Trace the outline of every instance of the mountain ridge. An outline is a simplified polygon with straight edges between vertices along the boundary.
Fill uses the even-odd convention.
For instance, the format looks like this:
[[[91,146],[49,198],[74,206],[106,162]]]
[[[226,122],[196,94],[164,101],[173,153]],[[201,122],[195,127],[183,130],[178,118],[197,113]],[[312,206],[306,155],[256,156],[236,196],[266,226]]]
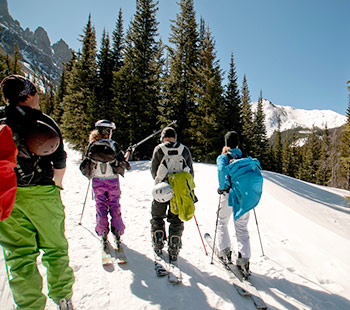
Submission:
[[[310,110],[304,109],[299,109],[289,106],[277,105],[266,99],[263,99],[262,104],[265,117],[265,123],[267,136],[271,137],[278,128],[278,119],[280,119],[280,132],[295,128],[306,128],[310,129],[314,126],[318,128],[323,129],[327,126],[328,129],[337,128],[343,126],[347,120],[346,116],[331,110],[324,110],[314,109]],[[257,102],[252,102],[251,105],[252,111],[255,112],[257,108]]]
[[[13,56],[16,45],[23,58],[22,61],[25,67],[30,70],[40,74],[43,73],[57,81],[58,81],[63,68],[63,63],[67,62],[72,57],[72,51],[66,42],[62,39],[52,45],[49,36],[44,28],[40,26],[33,32],[28,28],[24,30],[21,26],[19,21],[13,19],[9,13],[7,0],[0,0],[0,46],[4,53],[11,55]]]

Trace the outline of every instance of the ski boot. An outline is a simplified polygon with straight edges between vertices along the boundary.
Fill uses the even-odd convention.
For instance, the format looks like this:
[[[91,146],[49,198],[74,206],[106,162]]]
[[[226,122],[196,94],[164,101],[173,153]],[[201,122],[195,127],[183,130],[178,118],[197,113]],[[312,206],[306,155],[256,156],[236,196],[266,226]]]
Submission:
[[[108,242],[107,233],[105,232],[103,232],[102,239],[103,250],[106,251],[108,248]]]
[[[169,243],[168,241],[169,246],[168,248],[169,260],[172,261],[176,261],[181,247],[181,239],[180,237],[176,235],[173,235],[169,237]]]
[[[63,298],[63,299],[60,300],[58,305],[58,309],[61,310],[73,310],[73,307],[71,299],[67,299],[69,300]]]
[[[158,255],[160,255],[164,246],[164,232],[161,230],[155,230],[157,231],[153,232],[153,236],[152,239],[154,252]]]
[[[219,250],[219,255],[218,255],[220,260],[221,260],[226,264],[232,264],[232,259],[231,261],[232,256],[232,252],[230,247],[228,247],[224,249],[220,251]]]
[[[119,249],[121,243],[120,232],[118,231],[116,231],[114,238],[116,247]]]
[[[241,253],[239,251],[238,253],[238,257],[236,261],[236,265],[239,271],[240,271],[244,278],[248,278],[251,274],[249,267],[250,263],[249,262],[249,258],[243,258]]]

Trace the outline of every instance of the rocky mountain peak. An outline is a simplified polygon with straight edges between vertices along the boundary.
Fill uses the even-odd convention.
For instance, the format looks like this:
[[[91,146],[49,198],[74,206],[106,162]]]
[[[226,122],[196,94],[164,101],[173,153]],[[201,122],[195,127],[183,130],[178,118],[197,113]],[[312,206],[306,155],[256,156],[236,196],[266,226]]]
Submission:
[[[0,15],[4,16],[8,16],[9,15],[8,8],[8,4],[7,0],[0,0]]]
[[[66,63],[71,57],[72,53],[69,47],[62,39],[51,46],[49,35],[43,27],[38,27],[33,33],[29,28],[23,29],[18,21],[13,19],[9,13],[7,0],[0,0],[0,52],[7,53],[13,55],[16,45],[22,56],[25,63],[25,68],[30,68],[34,71],[42,72],[56,80],[58,80],[63,68],[63,63]]]
[[[62,59],[70,59],[71,55],[72,55],[68,45],[65,41],[61,39],[59,41],[52,45],[52,47],[56,56]]]
[[[45,29],[41,27],[39,27],[35,30],[34,35],[34,41],[38,48],[48,53],[51,53],[50,47],[51,45],[51,43],[47,33]]]

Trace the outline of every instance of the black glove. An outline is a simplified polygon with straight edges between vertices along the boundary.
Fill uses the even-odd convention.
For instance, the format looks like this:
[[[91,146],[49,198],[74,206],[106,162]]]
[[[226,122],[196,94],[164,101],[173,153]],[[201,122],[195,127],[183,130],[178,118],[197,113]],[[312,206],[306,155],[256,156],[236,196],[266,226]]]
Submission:
[[[221,189],[219,187],[217,191],[219,195],[226,193],[230,192],[229,191],[229,188]]]

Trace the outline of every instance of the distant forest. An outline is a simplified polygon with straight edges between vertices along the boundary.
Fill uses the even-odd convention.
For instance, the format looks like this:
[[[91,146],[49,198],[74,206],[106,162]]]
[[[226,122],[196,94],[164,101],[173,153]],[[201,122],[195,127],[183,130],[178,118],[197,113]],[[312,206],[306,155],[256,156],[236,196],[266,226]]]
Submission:
[[[124,150],[174,120],[179,141],[190,147],[194,161],[214,164],[224,144],[224,133],[233,130],[240,134],[242,153],[259,159],[263,169],[285,174],[303,180],[323,185],[350,189],[350,81],[348,82],[349,94],[346,125],[335,130],[312,128],[301,146],[297,129],[281,133],[280,128],[268,139],[265,126],[265,117],[262,105],[262,90],[260,94],[256,112],[252,112],[247,76],[242,76],[242,83],[238,82],[233,51],[231,56],[227,78],[223,76],[216,54],[214,38],[204,19],[197,20],[193,0],[179,0],[177,18],[171,22],[171,32],[166,46],[158,37],[158,23],[156,17],[159,2],[152,0],[136,0],[136,12],[125,31],[122,11],[120,8],[112,35],[104,30],[98,49],[95,29],[90,15],[81,35],[81,49],[66,63],[58,84],[42,80],[40,103],[43,111],[55,118],[61,127],[65,138],[74,148],[83,152],[88,144],[88,136],[98,119],[108,119],[114,121],[117,127],[113,137]],[[21,56],[16,54],[12,57],[1,56],[1,77],[11,73],[20,73],[19,60]],[[150,159],[154,146],[160,141],[158,136],[136,148],[133,159]]]

